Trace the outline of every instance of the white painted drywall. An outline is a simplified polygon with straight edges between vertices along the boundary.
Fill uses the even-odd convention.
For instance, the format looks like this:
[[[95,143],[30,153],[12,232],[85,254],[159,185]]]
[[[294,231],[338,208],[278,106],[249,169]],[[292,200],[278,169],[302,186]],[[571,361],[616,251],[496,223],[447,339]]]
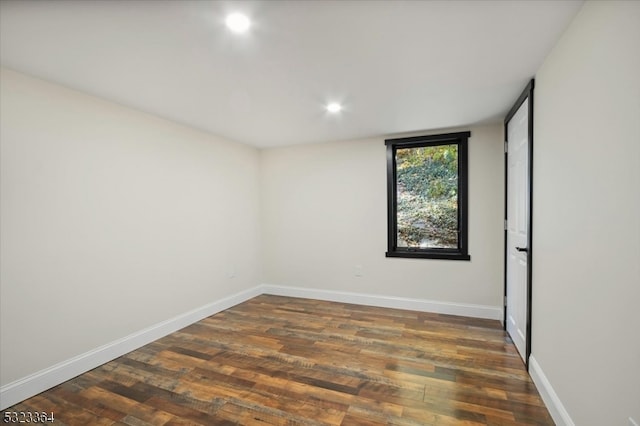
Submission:
[[[535,94],[535,111],[533,259],[533,355],[574,423],[581,426],[626,425],[628,417],[640,418],[640,319],[638,312],[640,289],[640,2],[604,2],[587,2],[545,61],[537,75]]]
[[[386,151],[383,138],[338,142],[263,150],[261,167],[264,257],[264,280],[267,284],[352,292],[491,306],[500,306],[503,289],[503,151],[502,125],[493,125],[460,130],[471,130],[469,161],[469,242],[471,261],[385,258],[387,242]]]
[[[0,98],[1,210],[0,359],[1,385],[8,383],[138,331],[258,284],[260,271],[259,216],[259,150],[231,142],[65,88],[4,69],[1,74]]]

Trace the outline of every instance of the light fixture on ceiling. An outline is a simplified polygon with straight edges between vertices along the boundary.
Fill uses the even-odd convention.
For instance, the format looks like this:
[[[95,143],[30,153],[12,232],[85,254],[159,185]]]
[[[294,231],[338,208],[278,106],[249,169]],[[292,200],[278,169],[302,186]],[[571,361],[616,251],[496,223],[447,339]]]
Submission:
[[[239,13],[232,13],[226,16],[225,21],[226,25],[232,32],[237,33],[245,33],[250,28],[251,24],[250,20],[246,15]]]
[[[330,113],[334,114],[339,113],[342,109],[343,108],[341,104],[334,102],[335,103],[330,103],[326,106],[326,110]]]

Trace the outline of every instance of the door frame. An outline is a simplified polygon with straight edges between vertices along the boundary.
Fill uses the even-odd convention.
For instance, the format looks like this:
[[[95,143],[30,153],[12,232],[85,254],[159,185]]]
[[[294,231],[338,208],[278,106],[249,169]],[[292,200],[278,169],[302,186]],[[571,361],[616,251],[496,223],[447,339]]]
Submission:
[[[528,169],[529,194],[527,234],[527,280],[526,285],[527,301],[526,324],[526,341],[524,358],[527,370],[529,369],[529,360],[531,352],[532,294],[532,263],[533,251],[532,238],[533,206],[533,113],[534,110],[533,93],[535,83],[534,79],[531,79],[505,118],[504,123],[504,140],[505,138],[504,158],[504,235],[504,312],[503,316],[504,330],[507,331],[507,264],[508,258],[507,235],[507,229],[506,225],[507,219],[508,193],[507,189],[508,185],[508,155],[507,151],[508,139],[508,123],[525,101],[526,99],[528,103]]]

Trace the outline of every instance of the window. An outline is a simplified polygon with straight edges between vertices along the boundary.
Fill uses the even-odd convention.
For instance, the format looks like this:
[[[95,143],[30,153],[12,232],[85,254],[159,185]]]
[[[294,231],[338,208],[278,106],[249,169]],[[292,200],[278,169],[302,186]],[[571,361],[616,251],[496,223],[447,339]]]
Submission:
[[[445,134],[385,140],[387,151],[388,213],[388,246],[387,257],[426,258],[439,259],[469,260],[467,234],[467,192],[468,140],[470,132]]]

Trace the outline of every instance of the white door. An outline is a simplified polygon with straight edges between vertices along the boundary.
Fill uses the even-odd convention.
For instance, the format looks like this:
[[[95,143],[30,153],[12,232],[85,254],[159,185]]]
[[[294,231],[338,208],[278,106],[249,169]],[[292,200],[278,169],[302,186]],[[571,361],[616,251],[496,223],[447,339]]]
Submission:
[[[527,364],[527,357],[528,285],[529,213],[529,197],[530,191],[529,168],[529,103],[526,98],[517,111],[507,123],[507,169],[506,252],[506,328],[522,358]]]

